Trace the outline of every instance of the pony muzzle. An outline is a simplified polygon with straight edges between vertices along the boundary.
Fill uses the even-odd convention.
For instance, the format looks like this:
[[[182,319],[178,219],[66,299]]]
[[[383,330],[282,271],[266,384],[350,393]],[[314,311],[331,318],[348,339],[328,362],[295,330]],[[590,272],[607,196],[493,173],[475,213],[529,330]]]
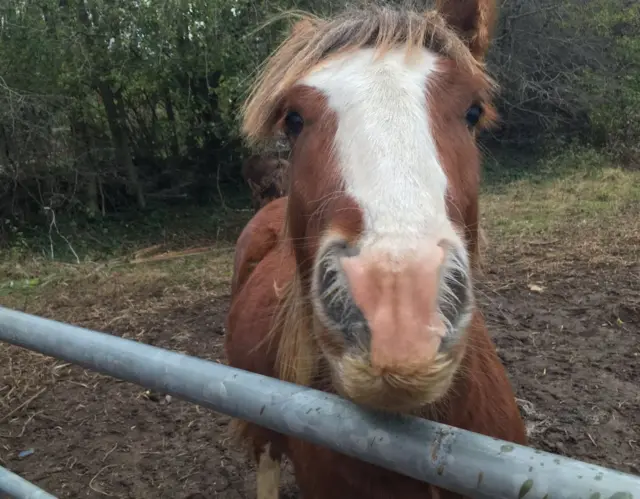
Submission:
[[[344,396],[363,404],[390,409],[403,410],[433,402],[443,395],[449,387],[460,360],[460,345],[467,319],[471,312],[471,289],[465,262],[450,244],[428,242],[420,245],[419,251],[394,256],[391,252],[366,248],[359,250],[351,247],[342,240],[328,245],[316,268],[314,296],[317,314],[324,329],[324,338],[331,336],[334,343],[339,340],[343,347],[338,355],[329,356],[335,386]],[[318,337],[321,348],[323,336]]]

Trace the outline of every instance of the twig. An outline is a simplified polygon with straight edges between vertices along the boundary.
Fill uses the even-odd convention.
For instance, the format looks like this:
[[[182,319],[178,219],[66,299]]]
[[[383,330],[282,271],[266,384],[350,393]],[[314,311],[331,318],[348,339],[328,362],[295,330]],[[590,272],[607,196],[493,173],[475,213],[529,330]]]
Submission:
[[[104,462],[110,454],[114,451],[115,451],[118,446],[117,442],[108,452],[106,452],[102,460],[102,462]]]
[[[150,262],[164,261],[184,257],[200,255],[211,252],[222,252],[232,250],[232,247],[203,247],[201,248],[196,248],[179,252],[170,252],[146,258],[137,258],[128,262],[131,264],[140,264]]]
[[[149,247],[141,249],[137,251],[133,254],[134,258],[134,259],[138,259],[148,255],[154,252],[162,247],[162,245],[160,244],[156,244]]]
[[[220,164],[218,161],[216,172],[216,185],[218,193],[220,197],[221,204],[224,211],[228,211],[228,208],[225,201],[220,185]]]
[[[106,216],[105,199],[104,190],[103,192],[102,182],[98,179],[97,179],[99,191],[101,198],[101,213],[103,217]]]
[[[37,393],[28,399],[17,407],[1,418],[0,419],[0,423],[3,423],[5,421],[18,411],[22,409],[27,406],[33,401],[46,391],[47,387],[44,387]]]
[[[98,471],[89,482],[89,488],[94,491],[100,494],[110,497],[112,497],[112,495],[94,486],[93,485],[94,480],[105,470],[111,467],[118,466],[115,464],[111,464],[113,465],[109,465],[105,466]]]
[[[179,481],[182,482],[186,480],[192,476],[196,475],[199,471],[192,471],[187,474],[183,476],[178,478]]]
[[[25,423],[23,425],[21,432],[13,438],[20,438],[23,436],[27,426],[33,419],[36,415],[40,414],[43,411],[39,411],[29,416],[29,417]]]
[[[594,446],[597,447],[597,445],[595,441],[591,435],[587,432],[586,433],[586,434]]]
[[[54,247],[52,236],[52,231],[53,225],[55,221],[55,214],[51,219],[49,226],[48,236],[50,245],[50,254],[51,260],[55,260]],[[46,214],[48,209],[50,208],[46,207],[44,209]]]
[[[51,258],[53,261],[54,257],[53,242],[51,235],[52,229],[54,226],[57,234],[64,240],[76,259],[76,263],[79,264],[81,263],[79,257],[70,242],[60,231],[57,225],[55,212],[52,208],[48,207],[44,207],[44,211],[47,213],[51,213],[51,220],[49,228],[49,238],[50,244]]]

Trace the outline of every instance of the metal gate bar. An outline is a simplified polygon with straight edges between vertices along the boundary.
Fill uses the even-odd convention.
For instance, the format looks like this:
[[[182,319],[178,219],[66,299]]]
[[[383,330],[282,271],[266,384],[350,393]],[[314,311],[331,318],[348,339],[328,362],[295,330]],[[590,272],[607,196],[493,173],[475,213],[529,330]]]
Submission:
[[[490,499],[640,499],[640,477],[608,469],[418,418],[385,415],[364,410],[337,396],[141,343],[37,317],[0,307],[0,340],[14,344],[82,366],[89,369],[172,395],[222,413],[249,421],[278,432],[312,442],[364,461],[473,498]]]
[[[57,499],[56,497],[39,488],[35,485],[10,471],[0,466],[0,498],[6,497],[2,494],[6,494],[10,497],[18,499]]]

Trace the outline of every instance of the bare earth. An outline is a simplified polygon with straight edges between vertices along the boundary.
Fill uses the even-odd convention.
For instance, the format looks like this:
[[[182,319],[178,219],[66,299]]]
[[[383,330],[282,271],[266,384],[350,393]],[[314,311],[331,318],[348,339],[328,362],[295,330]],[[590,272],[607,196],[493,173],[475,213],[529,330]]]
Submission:
[[[501,228],[491,230],[486,268],[478,293],[491,330],[514,385],[535,447],[640,475],[640,268],[638,231],[627,232],[611,246],[612,232],[598,233],[594,226],[544,230],[544,237],[502,239]],[[208,498],[238,499],[254,497],[254,466],[227,439],[228,418],[160,394],[149,394],[140,388],[16,348],[0,346],[0,463],[61,498],[183,498],[198,491]],[[228,307],[229,252],[162,263],[92,268],[71,279],[54,282],[38,293],[0,297],[2,304],[70,323],[104,331],[213,360],[221,360],[224,316]],[[290,475],[286,476],[285,497],[297,497]],[[20,458],[20,452],[32,449],[32,454]]]

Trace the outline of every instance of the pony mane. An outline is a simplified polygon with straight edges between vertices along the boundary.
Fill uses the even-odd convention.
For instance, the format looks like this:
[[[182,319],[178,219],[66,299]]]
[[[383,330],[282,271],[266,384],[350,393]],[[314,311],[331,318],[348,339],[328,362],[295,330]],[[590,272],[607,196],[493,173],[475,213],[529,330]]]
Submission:
[[[301,276],[297,268],[291,279],[280,286],[274,281],[273,285],[277,301],[270,329],[262,340],[254,347],[254,352],[268,344],[270,349],[275,342],[276,350],[275,371],[279,379],[303,386],[310,386],[315,376],[318,372],[318,361],[321,357],[319,349],[313,336],[313,330],[314,320],[311,300],[305,292]],[[293,252],[290,238],[288,217],[285,217],[280,233],[281,243],[289,246],[289,251]]]
[[[253,84],[243,110],[243,132],[250,141],[255,142],[269,138],[278,119],[283,95],[298,81],[322,61],[332,56],[367,47],[375,48],[381,56],[392,48],[404,46],[409,54],[417,48],[426,48],[454,60],[459,65],[472,71],[485,66],[474,58],[467,46],[455,31],[448,26],[444,18],[435,10],[419,12],[406,7],[368,5],[363,8],[351,8],[332,18],[320,18],[308,13],[285,12],[284,17],[296,17],[300,20],[290,34],[266,62]]]
[[[304,294],[298,273],[296,272],[294,278],[281,289],[275,290],[279,295],[279,301],[274,322],[271,330],[267,336],[271,340],[279,333],[276,361],[278,376],[282,380],[304,386],[310,386],[318,368],[317,362],[320,357],[319,351],[312,334],[313,314],[310,301]]]

